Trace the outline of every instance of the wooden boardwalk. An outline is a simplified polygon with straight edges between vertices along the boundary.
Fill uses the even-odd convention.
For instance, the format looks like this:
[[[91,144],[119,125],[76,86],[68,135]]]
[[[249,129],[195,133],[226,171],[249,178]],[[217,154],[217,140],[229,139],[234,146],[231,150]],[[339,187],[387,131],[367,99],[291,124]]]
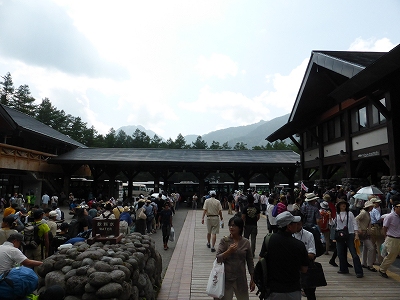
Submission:
[[[211,268],[215,257],[215,253],[211,253],[209,248],[206,247],[206,225],[201,224],[202,210],[193,211],[189,210],[187,216],[166,273],[163,282],[158,298],[160,300],[173,299],[180,299],[207,300],[211,299],[205,292],[206,287]],[[318,287],[316,293],[317,299],[325,300],[342,299],[352,299],[356,300],[367,299],[400,299],[400,269],[392,266],[388,271],[389,279],[382,278],[379,274],[364,269],[364,277],[360,279],[356,278],[354,270],[350,268],[350,274],[347,275],[337,274],[338,268],[327,264],[331,256],[323,255],[317,259],[323,266],[328,285],[325,287]],[[256,255],[260,250],[263,238],[267,232],[265,216],[258,222],[258,232],[256,248]],[[217,245],[221,237],[229,234],[228,226],[225,226],[217,237]],[[225,224],[227,224],[231,216],[225,210],[223,213]],[[250,294],[250,299],[259,299],[254,292]]]

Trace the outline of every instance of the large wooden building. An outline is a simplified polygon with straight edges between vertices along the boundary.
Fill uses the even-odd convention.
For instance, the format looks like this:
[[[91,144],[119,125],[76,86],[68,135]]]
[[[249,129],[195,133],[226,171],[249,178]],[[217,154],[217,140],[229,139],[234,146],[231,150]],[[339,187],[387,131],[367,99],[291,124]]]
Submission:
[[[378,184],[383,175],[395,176],[400,173],[400,44],[388,52],[313,51],[310,60],[287,124],[282,127],[268,137],[267,141],[283,140],[289,138],[301,149],[301,176],[303,180],[308,181],[324,179],[331,179],[340,169],[345,178],[365,178],[372,184]]]

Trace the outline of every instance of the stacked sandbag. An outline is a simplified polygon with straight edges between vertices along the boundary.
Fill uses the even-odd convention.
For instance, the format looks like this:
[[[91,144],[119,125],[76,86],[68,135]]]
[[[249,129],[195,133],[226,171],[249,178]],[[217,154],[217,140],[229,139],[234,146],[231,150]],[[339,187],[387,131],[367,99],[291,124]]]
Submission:
[[[354,192],[357,192],[358,188],[361,187],[369,186],[370,184],[367,178],[342,178],[342,187],[345,191],[348,189],[352,188]]]
[[[44,290],[48,287],[57,284],[64,288],[67,296],[64,300],[118,299],[123,300],[144,298],[148,300],[156,299],[156,294],[161,285],[162,258],[155,248],[154,242],[150,237],[136,233],[132,233],[123,238],[119,244],[113,244],[97,242],[91,245],[84,242],[76,243],[69,249],[62,249],[56,254],[44,260],[43,264],[37,270],[39,277],[39,291]]]
[[[382,176],[381,179],[381,189],[386,195],[391,189],[392,185],[395,185],[400,186],[400,177],[398,176]]]

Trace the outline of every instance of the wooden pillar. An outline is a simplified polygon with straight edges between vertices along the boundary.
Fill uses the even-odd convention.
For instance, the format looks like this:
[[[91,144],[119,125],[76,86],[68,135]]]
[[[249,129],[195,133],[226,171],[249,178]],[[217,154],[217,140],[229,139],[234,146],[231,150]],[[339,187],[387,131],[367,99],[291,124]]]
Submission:
[[[389,161],[390,175],[393,176],[400,174],[400,138],[399,140],[400,132],[400,119],[397,115],[400,110],[400,87],[396,86],[392,86],[391,90],[386,94],[386,106],[390,113],[390,116],[387,120],[388,146],[389,144]]]
[[[209,174],[209,172],[207,171],[201,170],[197,170],[199,171],[193,171],[194,176],[195,175],[199,182],[199,198],[201,199],[204,195],[204,189],[205,185],[204,180]]]

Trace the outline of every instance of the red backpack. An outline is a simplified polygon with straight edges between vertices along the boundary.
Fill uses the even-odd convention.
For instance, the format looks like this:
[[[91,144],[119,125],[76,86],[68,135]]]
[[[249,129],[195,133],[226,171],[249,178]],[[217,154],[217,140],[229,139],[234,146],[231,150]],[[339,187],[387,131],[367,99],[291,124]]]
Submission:
[[[320,228],[321,232],[325,232],[329,231],[329,215],[327,211],[323,210],[320,211],[321,217],[322,218],[318,221],[318,225]]]

